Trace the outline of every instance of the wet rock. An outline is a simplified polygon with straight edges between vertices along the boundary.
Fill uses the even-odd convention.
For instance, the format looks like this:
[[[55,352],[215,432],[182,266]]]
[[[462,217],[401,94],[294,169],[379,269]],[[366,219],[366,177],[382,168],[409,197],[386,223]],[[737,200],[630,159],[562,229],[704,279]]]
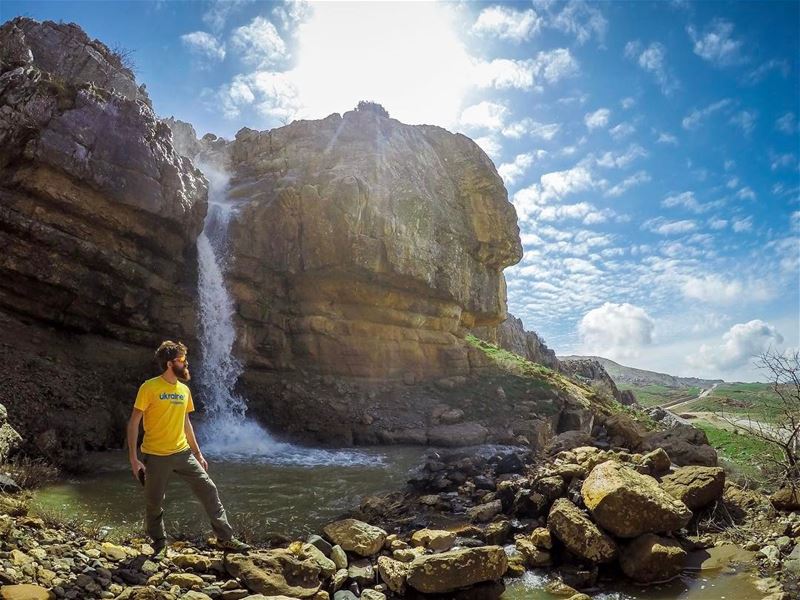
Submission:
[[[652,477],[638,473],[632,469],[617,462],[609,461],[595,467],[584,482],[581,489],[583,501],[597,523],[606,530],[620,537],[635,537],[648,532],[656,533],[673,531],[683,528],[692,517],[691,511],[682,503],[665,492]]]
[[[359,520],[353,519],[346,519],[326,525],[323,529],[324,533],[333,543],[341,546],[343,550],[365,556],[370,556],[379,552],[383,546],[387,535],[384,530]]]
[[[231,576],[239,579],[251,591],[267,595],[285,595],[298,598],[311,598],[320,590],[320,568],[312,559],[300,560],[287,550],[278,549],[268,551],[256,552],[246,555],[226,555],[225,569]]]
[[[693,511],[704,507],[719,499],[723,493],[725,481],[725,474],[723,469],[719,467],[688,466],[679,468],[674,472],[662,478],[661,487],[673,497],[683,502],[687,507]]]
[[[310,543],[306,543],[302,545],[298,556],[303,559],[309,558],[315,562],[319,567],[324,577],[327,578],[333,575],[336,571],[337,567],[334,561],[326,557],[325,555],[319,547]]]
[[[491,545],[503,545],[510,534],[511,528],[511,524],[507,519],[490,523],[487,524],[483,532],[482,538],[485,543]]]
[[[687,554],[677,541],[648,533],[636,538],[622,550],[620,557],[620,564],[624,573],[630,578],[643,583],[647,583],[665,580],[675,576],[682,571]]]
[[[515,547],[525,560],[525,564],[530,568],[540,568],[548,566],[552,564],[552,559],[549,551],[536,547],[534,543],[528,538],[518,538],[515,542]]]
[[[330,553],[330,558],[334,563],[337,569],[346,569],[348,565],[348,560],[347,556],[345,552],[339,544],[333,546]]]
[[[375,572],[372,563],[367,559],[362,559],[360,560],[352,561],[348,567],[348,578],[358,583],[362,587],[372,585],[375,581]]]
[[[507,570],[507,556],[500,546],[484,546],[486,547],[447,551],[443,553],[418,557],[408,566],[407,585],[421,592],[431,594],[452,592],[460,588],[471,586],[481,582],[500,580]]]
[[[600,529],[579,509],[566,499],[557,499],[553,505],[548,516],[548,528],[553,535],[560,540],[569,551],[583,559],[592,563],[605,563],[610,562],[616,558],[618,550],[614,540]]]
[[[330,544],[320,536],[314,534],[308,537],[307,542],[313,545],[321,551],[326,557],[330,557],[330,555],[332,548],[331,544]]]

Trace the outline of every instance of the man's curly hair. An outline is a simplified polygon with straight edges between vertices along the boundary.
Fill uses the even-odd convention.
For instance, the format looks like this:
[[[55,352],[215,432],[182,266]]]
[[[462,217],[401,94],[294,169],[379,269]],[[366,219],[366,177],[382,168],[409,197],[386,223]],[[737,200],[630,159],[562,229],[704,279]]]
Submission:
[[[188,348],[181,342],[175,342],[168,340],[161,343],[161,344],[155,353],[155,359],[160,369],[166,370],[168,362],[188,353]]]

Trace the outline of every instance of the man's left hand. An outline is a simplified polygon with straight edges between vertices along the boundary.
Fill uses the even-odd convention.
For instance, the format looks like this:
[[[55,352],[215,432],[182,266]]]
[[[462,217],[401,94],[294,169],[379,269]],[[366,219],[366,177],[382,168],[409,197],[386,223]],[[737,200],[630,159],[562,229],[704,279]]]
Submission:
[[[204,457],[203,457],[202,453],[198,452],[195,456],[195,457],[203,469],[206,471],[208,470],[208,464]]]

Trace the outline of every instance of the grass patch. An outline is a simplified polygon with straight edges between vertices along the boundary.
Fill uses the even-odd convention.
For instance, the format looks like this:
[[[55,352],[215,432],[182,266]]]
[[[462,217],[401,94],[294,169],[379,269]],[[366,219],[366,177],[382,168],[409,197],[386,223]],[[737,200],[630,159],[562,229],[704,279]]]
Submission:
[[[782,416],[780,409],[781,401],[778,395],[771,389],[770,384],[762,383],[726,383],[718,385],[711,394],[700,400],[686,405],[683,409],[698,412],[732,413],[739,415],[749,414],[753,419],[766,422],[774,422]]]
[[[57,479],[59,475],[58,469],[40,459],[34,459],[24,456],[20,457],[16,457],[9,462],[5,464],[0,468],[0,472],[14,480],[21,488],[30,489],[40,487]]]
[[[637,400],[642,406],[649,407],[680,399],[684,398],[689,399],[698,396],[702,390],[700,387],[672,388],[660,385],[635,386],[631,384],[621,383],[616,386],[621,390],[629,390],[633,392]]]
[[[484,353],[500,372],[516,376],[525,380],[517,384],[529,388],[536,385],[564,391],[586,406],[588,406],[590,398],[594,399],[596,395],[592,390],[543,365],[527,360],[521,356],[503,349],[495,345],[480,339],[471,334],[466,336],[466,341]]]
[[[752,435],[732,427],[728,428],[718,427],[701,420],[691,423],[705,432],[711,445],[738,470],[744,474],[757,479],[763,479],[766,471],[770,470],[771,462],[765,457],[771,457],[777,460],[781,458],[782,454],[776,447]]]

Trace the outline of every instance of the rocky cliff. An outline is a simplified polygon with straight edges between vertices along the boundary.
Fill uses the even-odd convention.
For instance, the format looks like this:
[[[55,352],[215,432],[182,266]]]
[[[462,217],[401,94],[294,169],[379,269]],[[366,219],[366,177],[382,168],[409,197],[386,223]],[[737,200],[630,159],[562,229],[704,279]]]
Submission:
[[[495,344],[524,358],[533,362],[541,364],[558,371],[561,367],[554,351],[548,347],[542,338],[535,332],[525,330],[522,321],[509,313],[507,319],[495,327],[481,327],[473,329],[473,334],[480,338]]]
[[[515,212],[493,164],[470,139],[433,126],[409,126],[369,111],[353,111],[318,121],[301,121],[264,133],[243,128],[231,143],[221,147],[210,137],[195,143],[184,126],[178,129],[189,153],[200,145],[208,150],[194,156],[199,162],[220,164],[231,173],[228,197],[238,203],[238,214],[231,225],[229,285],[237,302],[240,327],[240,350],[250,367],[268,370],[306,369],[316,373],[358,377],[422,379],[467,374],[470,368],[462,331],[477,325],[494,325],[505,319],[505,286],[502,269],[520,260],[521,250]]]
[[[46,454],[66,458],[65,445],[77,450],[120,442],[118,427],[142,376],[148,375],[154,344],[166,337],[192,338],[194,332],[195,242],[206,212],[207,185],[200,171],[173,149],[170,129],[157,121],[146,95],[116,55],[100,42],[89,39],[78,26],[16,18],[0,27],[0,248],[0,359],[4,364],[0,398],[27,441]]]

